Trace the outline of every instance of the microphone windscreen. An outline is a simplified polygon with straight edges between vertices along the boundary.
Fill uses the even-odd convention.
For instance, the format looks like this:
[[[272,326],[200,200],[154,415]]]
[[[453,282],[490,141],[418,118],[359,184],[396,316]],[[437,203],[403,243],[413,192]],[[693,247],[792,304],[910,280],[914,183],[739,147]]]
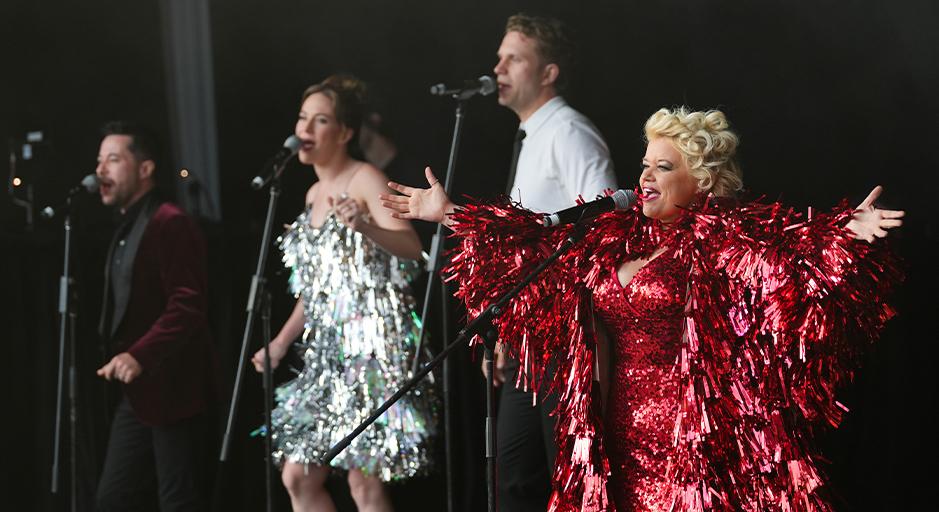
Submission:
[[[99,181],[97,175],[94,173],[92,173],[87,175],[82,179],[80,183],[83,188],[90,193],[94,193],[98,191],[99,185]]]
[[[633,190],[619,189],[611,196],[615,205],[615,210],[625,210],[631,208],[633,204],[635,204],[638,199],[637,195]]]
[[[290,135],[284,142],[283,147],[290,150],[292,156],[297,154],[302,144],[301,139],[295,135]]]
[[[478,80],[480,84],[480,88],[479,93],[484,96],[491,94],[497,90],[497,85],[496,81],[492,77],[487,75],[482,75]]]

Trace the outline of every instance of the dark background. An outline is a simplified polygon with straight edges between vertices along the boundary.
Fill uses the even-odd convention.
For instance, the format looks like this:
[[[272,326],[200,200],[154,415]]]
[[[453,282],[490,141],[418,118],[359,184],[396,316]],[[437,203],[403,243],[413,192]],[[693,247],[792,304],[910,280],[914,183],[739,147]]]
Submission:
[[[230,391],[244,320],[243,310],[267,199],[250,191],[246,184],[292,129],[302,89],[336,71],[352,72],[370,83],[375,105],[401,149],[407,172],[392,178],[419,184],[423,164],[444,172],[453,122],[451,101],[428,96],[428,85],[490,73],[507,15],[522,10],[559,17],[575,28],[581,48],[569,101],[593,120],[608,140],[622,186],[634,186],[643,149],[641,124],[658,107],[684,104],[696,109],[722,108],[741,135],[740,157],[748,189],[797,206],[829,207],[844,197],[857,204],[878,182],[887,188],[881,204],[908,210],[907,222],[893,240],[907,263],[908,280],[897,295],[897,316],[842,399],[852,410],[840,430],[821,439],[841,510],[904,510],[925,506],[934,486],[936,385],[933,377],[937,352],[934,253],[937,220],[933,205],[939,167],[936,126],[939,121],[939,6],[930,0],[881,1],[600,1],[482,2],[359,0],[331,3],[308,0],[217,0],[210,2],[224,222],[205,225],[211,252],[211,317],[222,359],[224,391]],[[0,6],[0,136],[5,141],[41,128],[47,137],[29,171],[38,185],[37,204],[52,203],[94,166],[100,124],[115,117],[147,120],[169,141],[170,131],[159,0],[114,1],[5,0]],[[48,493],[57,360],[56,280],[61,271],[61,228],[58,220],[25,232],[21,213],[4,194],[0,202],[0,339],[4,340],[2,498],[10,510],[66,510],[68,458],[62,459],[65,496],[54,498]],[[99,404],[106,391],[92,376],[101,359],[92,336],[100,299],[100,277],[109,226],[109,213],[92,199],[76,211],[75,273],[80,288],[78,352],[82,413],[79,496],[86,497],[96,477],[106,420]],[[490,98],[471,101],[454,191],[484,197],[502,190],[517,118]],[[459,511],[484,509],[481,378],[465,349],[454,357],[456,503]],[[263,505],[262,442],[246,434],[261,422],[259,380],[253,373],[247,378],[231,462],[215,477],[217,504],[227,510],[259,510]],[[392,488],[398,509],[443,510],[446,499],[440,473]],[[295,217],[314,174],[296,163],[289,165],[276,225]],[[271,261],[275,329],[289,312],[291,300],[284,292],[283,275]],[[350,504],[339,479],[331,483],[342,507]],[[278,483],[278,507],[289,507]],[[217,442],[206,449],[216,458]]]

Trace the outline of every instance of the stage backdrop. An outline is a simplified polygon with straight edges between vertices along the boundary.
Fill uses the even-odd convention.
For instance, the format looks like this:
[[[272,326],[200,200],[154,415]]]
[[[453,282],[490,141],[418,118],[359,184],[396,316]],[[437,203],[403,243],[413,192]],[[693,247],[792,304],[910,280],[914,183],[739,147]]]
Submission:
[[[751,193],[797,205],[828,208],[843,198],[858,203],[876,183],[886,186],[882,204],[909,210],[906,225],[894,240],[907,262],[909,279],[897,297],[899,315],[865,360],[865,367],[841,400],[852,409],[840,431],[822,438],[840,508],[850,510],[915,510],[929,502],[933,471],[921,471],[937,458],[932,414],[937,405],[934,372],[937,351],[934,252],[937,217],[933,206],[939,162],[935,147],[939,72],[939,6],[930,0],[794,1],[634,0],[541,1],[217,0],[208,2],[216,120],[221,223],[204,223],[212,251],[211,318],[222,361],[225,397],[216,416],[221,431],[244,322],[244,308],[267,198],[250,190],[247,184],[292,130],[302,90],[333,72],[351,72],[371,84],[372,107],[400,149],[395,179],[420,185],[423,164],[444,172],[453,122],[453,102],[428,95],[429,85],[491,74],[506,17],[519,11],[557,16],[576,29],[579,55],[568,100],[596,123],[610,144],[621,186],[634,187],[643,150],[642,123],[657,107],[678,105],[723,109],[741,136],[740,158]],[[0,135],[32,186],[35,203],[52,203],[94,168],[101,123],[118,117],[144,120],[173,141],[170,85],[162,10],[171,0],[5,1],[0,8]],[[61,262],[61,223],[57,220],[26,228],[23,210],[6,194],[0,202],[0,320],[8,361],[3,376],[4,417],[2,471],[4,509],[66,511],[69,491],[54,499],[49,494],[57,360],[55,303]],[[81,510],[88,510],[106,432],[106,389],[92,375],[101,358],[92,333],[100,302],[100,279],[110,215],[90,197],[76,209],[76,274],[81,295],[78,324],[79,398],[79,495]],[[454,191],[485,198],[502,191],[517,119],[490,97],[470,101]],[[453,358],[455,510],[480,511],[485,505],[482,423],[482,380],[472,354],[462,349]],[[262,443],[247,433],[261,423],[260,380],[252,373],[247,379],[230,463],[215,473],[215,507],[220,510],[259,510],[263,505]],[[444,510],[445,490],[442,470],[435,475],[391,488],[398,509]],[[288,166],[276,226],[296,216],[314,173],[295,163]],[[275,329],[286,317],[292,304],[274,253],[269,270],[275,295]],[[22,144],[31,130],[44,132],[29,161],[22,161]],[[343,510],[352,506],[339,478],[330,483]],[[168,190],[181,162],[171,153],[164,168]],[[451,303],[451,332],[460,326],[463,312]],[[68,484],[68,452],[63,450],[62,482]],[[286,494],[277,487],[278,509],[287,508]],[[11,192],[19,201],[27,197],[25,187]],[[439,347],[444,336],[435,332],[433,347]],[[206,449],[217,458],[217,442]],[[426,240],[430,227],[419,226]]]

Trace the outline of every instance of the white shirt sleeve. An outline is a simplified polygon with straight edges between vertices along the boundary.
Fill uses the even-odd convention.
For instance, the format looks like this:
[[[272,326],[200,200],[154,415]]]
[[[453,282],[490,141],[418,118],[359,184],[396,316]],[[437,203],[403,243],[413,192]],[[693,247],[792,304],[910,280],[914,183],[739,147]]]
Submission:
[[[572,201],[580,194],[588,202],[608,189],[617,189],[616,177],[607,145],[593,126],[577,120],[569,120],[557,129],[553,143],[553,158],[556,163],[561,182]]]

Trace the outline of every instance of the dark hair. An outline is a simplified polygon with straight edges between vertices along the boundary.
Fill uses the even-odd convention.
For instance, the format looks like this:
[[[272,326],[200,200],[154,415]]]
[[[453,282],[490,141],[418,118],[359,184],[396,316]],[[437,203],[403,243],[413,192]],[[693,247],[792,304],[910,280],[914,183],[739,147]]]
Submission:
[[[567,88],[572,71],[575,50],[569,30],[562,22],[556,19],[519,13],[508,18],[505,29],[505,33],[518,32],[536,41],[539,56],[544,65],[551,64],[557,65],[559,69],[558,76],[554,84],[556,90],[561,93]]]
[[[101,129],[102,138],[111,135],[120,135],[129,136],[131,139],[128,149],[138,161],[152,160],[155,164],[159,164],[161,156],[159,143],[157,138],[153,131],[146,127],[137,123],[129,121],[112,121],[105,124]],[[159,169],[159,165],[155,166]]]
[[[307,88],[304,92],[301,101],[305,101],[310,96],[317,93],[323,93],[333,101],[336,117],[341,124],[354,131],[353,136],[348,145],[350,152],[358,151],[358,145],[359,133],[364,117],[367,98],[367,88],[364,82],[351,75],[337,74],[328,77],[321,82]]]

